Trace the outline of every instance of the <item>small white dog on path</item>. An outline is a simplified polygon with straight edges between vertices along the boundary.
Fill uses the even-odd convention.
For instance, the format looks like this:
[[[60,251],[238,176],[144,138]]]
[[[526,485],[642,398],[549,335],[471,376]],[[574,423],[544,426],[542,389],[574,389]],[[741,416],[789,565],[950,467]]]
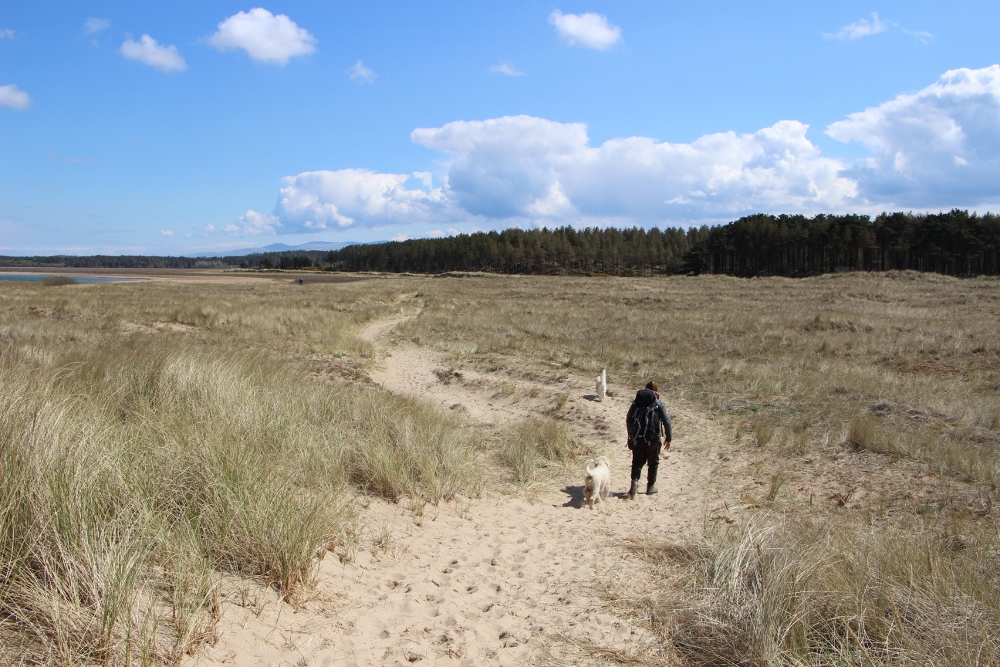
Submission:
[[[595,390],[597,395],[597,400],[603,401],[607,394],[607,382],[606,369],[602,369],[601,375],[595,378],[596,384]]]
[[[586,473],[584,487],[584,497],[588,505],[592,510],[596,501],[606,499],[610,491],[611,481],[611,473],[606,456],[603,456],[586,461],[585,466]]]

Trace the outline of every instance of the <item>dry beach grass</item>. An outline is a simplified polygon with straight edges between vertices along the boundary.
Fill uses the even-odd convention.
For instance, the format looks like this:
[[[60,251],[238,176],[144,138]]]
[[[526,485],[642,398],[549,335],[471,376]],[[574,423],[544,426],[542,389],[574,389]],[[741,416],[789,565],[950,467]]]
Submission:
[[[272,586],[291,601],[309,592],[318,554],[328,549],[349,558],[360,530],[354,498],[363,493],[418,505],[483,491],[482,460],[496,460],[523,489],[552,479],[543,470],[584,453],[564,425],[569,395],[546,380],[554,373],[593,376],[606,367],[618,392],[654,377],[666,384],[665,394],[718,419],[730,436],[703,445],[732,491],[705,518],[705,529],[680,541],[638,534],[628,556],[659,577],[655,595],[607,595],[607,607],[655,632],[661,649],[641,656],[592,651],[593,661],[707,664],[996,664],[1000,657],[1000,541],[994,507],[1000,451],[1000,282],[905,273],[746,280],[723,277],[642,279],[466,276],[374,276],[359,282],[295,286],[277,281],[0,286],[0,451],[5,483],[0,501],[0,662],[144,664],[177,660],[213,637],[222,581],[248,580]],[[447,377],[471,370],[496,379],[490,395],[529,416],[504,426],[482,426],[460,412],[388,394],[365,380],[377,351],[356,333],[363,324],[402,315],[394,336],[448,359]]]
[[[831,275],[801,280],[710,277],[655,280],[515,278],[500,280],[467,277],[435,292],[426,309],[401,330],[473,364],[517,368],[525,357],[596,373],[602,367],[636,385],[649,376],[666,380],[667,395],[680,395],[730,419],[735,435],[719,455],[744,455],[755,477],[739,500],[755,517],[736,526],[712,529],[689,544],[644,545],[640,553],[664,566],[664,581],[680,566],[684,591],[640,610],[691,664],[995,664],[1000,657],[1000,599],[997,595],[1000,549],[994,506],[1000,451],[1000,283],[991,279],[961,281],[930,274],[892,273],[884,275]],[[815,500],[809,479],[835,468],[838,491]],[[493,315],[487,323],[478,315],[488,308]]]
[[[419,316],[404,325],[401,332],[456,356],[489,364],[526,356],[597,374],[604,366],[619,379],[635,385],[649,376],[662,379],[669,389],[712,410],[742,418],[743,433],[757,432],[756,442],[792,452],[819,444],[836,446],[847,440],[858,448],[919,458],[939,471],[990,484],[996,482],[998,433],[1000,428],[1000,285],[995,279],[959,280],[934,274],[894,273],[820,276],[808,279],[738,279],[719,276],[657,279],[468,278],[443,281]]]
[[[317,293],[290,301],[284,285],[198,287],[152,284],[53,287],[5,284],[0,300],[0,427],[4,484],[0,507],[0,646],[0,663],[150,663],[175,661],[212,635],[218,574],[246,577],[277,588],[287,600],[307,588],[319,553],[347,545],[352,529],[350,488],[395,499],[405,495],[433,501],[475,491],[479,484],[465,433],[455,417],[419,402],[389,398],[373,387],[310,382],[311,358],[365,358],[367,346],[350,335],[351,327],[386,310],[395,298],[376,285],[364,294]]]

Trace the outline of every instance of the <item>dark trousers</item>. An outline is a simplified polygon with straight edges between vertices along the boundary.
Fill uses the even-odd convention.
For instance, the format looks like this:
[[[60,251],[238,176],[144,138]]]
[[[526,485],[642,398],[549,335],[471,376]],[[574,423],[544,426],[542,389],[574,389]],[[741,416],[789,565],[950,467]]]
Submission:
[[[640,479],[643,466],[648,463],[647,482],[651,485],[656,482],[660,454],[662,443],[659,439],[652,441],[645,441],[636,439],[632,449],[632,456],[631,479],[636,480]]]

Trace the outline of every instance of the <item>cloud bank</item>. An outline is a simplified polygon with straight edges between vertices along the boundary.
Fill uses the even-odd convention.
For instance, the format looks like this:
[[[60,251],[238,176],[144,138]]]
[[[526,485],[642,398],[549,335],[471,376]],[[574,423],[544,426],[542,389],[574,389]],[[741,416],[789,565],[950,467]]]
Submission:
[[[644,137],[613,138],[599,146],[591,146],[583,123],[560,123],[527,115],[480,121],[456,121],[439,128],[417,129],[411,134],[414,142],[454,156],[446,176],[448,197],[469,213],[493,219],[514,218],[557,220],[624,217],[645,224],[695,214],[720,215],[777,207],[802,210],[841,206],[856,193],[851,181],[838,176],[840,162],[819,156],[819,150],[805,136],[808,126],[795,121],[783,121],[752,134],[721,133],[704,136],[690,144],[675,144]]]
[[[948,71],[933,84],[914,94],[904,94],[882,104],[853,114],[829,126],[827,134],[840,142],[858,141],[872,151],[874,156],[845,170],[845,176],[855,179],[862,195],[870,200],[898,206],[950,207],[959,203],[966,205],[997,200],[1000,195],[1000,64],[981,69],[958,69]]]
[[[234,234],[318,232],[323,230],[424,224],[430,229],[469,224],[482,227],[518,225],[654,225],[714,222],[756,212],[799,213],[877,212],[885,208],[972,207],[1000,203],[1000,66],[949,71],[927,88],[851,115],[829,126],[825,133],[840,142],[858,141],[872,152],[872,156],[855,164],[824,156],[807,135],[808,124],[786,119],[752,133],[721,132],[703,136],[690,143],[674,143],[638,136],[615,138],[593,146],[584,123],[565,123],[527,115],[448,123],[440,127],[414,129],[410,139],[445,156],[445,168],[436,187],[429,173],[391,174],[362,169],[305,172],[285,179],[272,214],[249,211],[226,230]]]
[[[234,226],[227,227],[226,232],[253,234],[271,231],[286,233],[304,233],[353,227],[373,227],[419,223],[457,215],[440,188],[432,188],[430,173],[400,174],[379,173],[364,169],[346,169],[337,171],[321,171],[307,172],[285,178],[272,216],[249,210]],[[417,187],[407,188],[407,182],[417,182]]]
[[[186,70],[187,65],[184,59],[173,45],[167,47],[160,45],[155,39],[144,33],[139,41],[127,40],[120,46],[120,52],[123,57],[137,61],[167,73]]]
[[[208,38],[209,44],[221,52],[242,48],[255,61],[285,65],[292,57],[310,54],[315,51],[316,38],[306,30],[300,27],[285,14],[274,15],[263,8],[254,8],[247,12],[239,12],[218,24],[218,31]]]

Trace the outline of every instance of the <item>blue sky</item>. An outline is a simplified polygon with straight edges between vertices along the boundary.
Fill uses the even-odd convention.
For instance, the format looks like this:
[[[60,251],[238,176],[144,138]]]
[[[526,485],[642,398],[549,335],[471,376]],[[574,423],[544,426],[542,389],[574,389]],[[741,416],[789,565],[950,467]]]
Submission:
[[[1000,210],[1000,2],[878,2],[467,2],[161,2],[5,0],[0,4],[0,254],[189,254],[273,243],[411,238],[519,226],[681,226],[729,221],[749,212],[802,213],[950,209]]]

